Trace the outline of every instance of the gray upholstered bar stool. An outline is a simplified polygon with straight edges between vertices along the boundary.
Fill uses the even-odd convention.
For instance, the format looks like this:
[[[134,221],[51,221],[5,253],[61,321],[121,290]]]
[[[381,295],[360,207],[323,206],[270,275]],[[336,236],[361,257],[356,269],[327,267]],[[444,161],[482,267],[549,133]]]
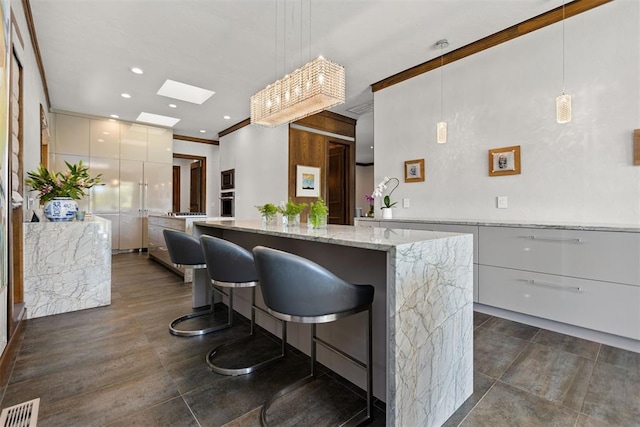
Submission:
[[[322,267],[305,258],[285,252],[260,246],[256,246],[253,251],[264,300],[268,311],[274,316],[285,321],[312,324],[311,345],[311,374],[279,391],[264,403],[261,414],[261,423],[268,426],[267,413],[270,406],[279,398],[316,378],[316,347],[317,343],[347,359],[366,372],[367,406],[348,420],[345,424],[356,424],[371,420],[373,415],[372,394],[372,306],[374,295],[374,287],[370,285],[354,285],[344,281]],[[321,323],[328,323],[366,310],[368,316],[366,340],[366,363],[362,362],[316,336],[316,324]]]
[[[282,321],[255,304],[255,289],[258,284],[258,277],[252,253],[243,247],[222,239],[202,234],[200,241],[207,269],[213,286],[227,289],[228,293],[220,292],[228,297],[229,316],[228,324],[232,326],[233,302],[233,292],[235,288],[251,288],[251,309],[250,330],[249,334],[222,344],[212,349],[206,356],[207,365],[215,372],[224,375],[244,375],[266,366],[286,356],[286,322]],[[237,368],[227,368],[217,365],[214,360],[217,354],[224,348],[251,340],[255,335],[255,314],[256,310],[281,321],[282,328],[281,332],[282,338],[280,354],[276,356],[247,367]],[[245,348],[245,352],[251,350]]]
[[[178,266],[190,267],[195,269],[202,268],[206,268],[205,261],[202,251],[199,239],[186,233],[172,230],[164,229],[163,233],[168,253],[172,263]],[[178,324],[193,318],[212,315],[214,311],[214,300],[212,291],[211,304],[210,309],[191,313],[181,316],[171,322],[169,328],[171,334],[178,336],[192,337],[206,334],[223,329],[230,328],[230,324],[224,324],[211,326],[195,330],[184,330],[175,328]]]

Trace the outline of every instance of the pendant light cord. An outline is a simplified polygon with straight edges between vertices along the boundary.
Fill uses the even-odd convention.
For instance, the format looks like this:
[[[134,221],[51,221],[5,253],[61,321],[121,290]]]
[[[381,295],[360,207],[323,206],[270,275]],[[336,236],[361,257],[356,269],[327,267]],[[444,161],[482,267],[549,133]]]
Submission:
[[[441,47],[441,73],[440,71],[441,77],[441,115],[440,122],[444,121],[443,120],[443,49],[442,45]]]
[[[564,0],[563,0],[562,9],[562,93],[565,94],[565,4]]]

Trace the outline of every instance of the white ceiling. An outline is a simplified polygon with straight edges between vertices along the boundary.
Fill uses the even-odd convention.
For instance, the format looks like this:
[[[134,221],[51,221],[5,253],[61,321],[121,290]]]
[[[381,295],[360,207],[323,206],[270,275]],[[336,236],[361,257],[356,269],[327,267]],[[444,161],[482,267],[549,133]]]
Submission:
[[[355,118],[360,117],[346,110],[372,100],[370,84],[440,55],[434,42],[446,37],[450,44],[445,53],[561,5],[561,0],[106,0],[30,0],[31,7],[53,108],[105,117],[116,114],[123,120],[134,121],[141,111],[181,118],[174,128],[175,134],[216,140],[218,132],[249,117],[249,98],[253,93],[320,54],[346,67],[347,103],[331,110]],[[155,94],[167,78],[215,91],[215,95],[201,105],[166,98]],[[361,116],[367,125],[358,134],[358,162],[373,161],[373,117]],[[137,75],[130,71],[130,67],[141,67],[145,74]],[[120,96],[123,91],[132,95],[128,100]],[[169,108],[168,103],[176,103],[177,109]]]

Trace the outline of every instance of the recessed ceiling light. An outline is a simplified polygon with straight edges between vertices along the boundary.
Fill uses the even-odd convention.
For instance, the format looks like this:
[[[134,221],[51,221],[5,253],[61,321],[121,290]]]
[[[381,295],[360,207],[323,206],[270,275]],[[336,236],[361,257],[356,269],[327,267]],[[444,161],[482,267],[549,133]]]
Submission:
[[[206,133],[206,130],[200,130],[200,133]]]
[[[158,95],[193,103],[201,105],[216,92],[187,84],[167,79],[157,92]]]
[[[102,134],[107,135],[109,135],[109,132],[107,131],[103,131]]]
[[[119,118],[119,116],[115,114],[112,114],[109,116],[115,119]]]
[[[172,117],[143,112],[141,112],[136,120],[142,122],[170,127],[172,127],[180,121],[180,119]]]
[[[224,118],[222,119],[229,120],[231,117],[227,115],[226,115],[222,117]]]
[[[104,139],[100,138],[96,140],[99,142],[104,142]]]
[[[131,95],[127,93],[123,93],[122,92],[121,97],[129,99],[130,97],[131,99]]]
[[[177,105],[175,104],[169,104],[167,105],[171,108],[177,108]]]
[[[136,74],[143,74],[143,70],[137,67],[133,67],[132,69],[131,67],[131,71]]]
[[[373,147],[375,146],[370,146],[371,149],[375,148]]]

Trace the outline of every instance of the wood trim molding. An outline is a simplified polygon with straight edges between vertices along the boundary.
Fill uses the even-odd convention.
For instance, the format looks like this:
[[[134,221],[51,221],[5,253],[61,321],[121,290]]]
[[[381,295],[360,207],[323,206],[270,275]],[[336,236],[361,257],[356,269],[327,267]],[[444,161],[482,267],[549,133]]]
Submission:
[[[8,382],[12,367],[24,335],[26,323],[25,316],[25,309],[22,310],[15,325],[15,329],[10,336],[7,344],[0,358],[0,384],[6,386]]]
[[[248,118],[226,129],[219,132],[218,135],[219,138],[227,135],[242,128],[250,125],[251,124],[251,120],[252,119]]]
[[[11,24],[12,24],[14,29],[15,29],[16,34],[21,47],[24,49],[24,41],[19,27],[16,19],[12,9],[11,14]]]
[[[49,94],[44,68],[38,42],[32,14],[29,0],[22,0],[23,7],[31,41],[32,43],[34,54],[38,67],[41,78],[48,109],[51,108],[51,104]]]
[[[485,50],[563,20],[563,7],[561,6],[542,14],[454,50],[438,57],[410,68],[372,84],[372,91],[376,92],[417,76]],[[565,19],[579,14],[613,1],[614,0],[576,0],[563,6]]]
[[[184,141],[201,143],[215,145],[219,145],[219,141],[215,140],[201,138],[186,136],[184,135],[174,134],[173,137],[174,140],[180,140]]]

